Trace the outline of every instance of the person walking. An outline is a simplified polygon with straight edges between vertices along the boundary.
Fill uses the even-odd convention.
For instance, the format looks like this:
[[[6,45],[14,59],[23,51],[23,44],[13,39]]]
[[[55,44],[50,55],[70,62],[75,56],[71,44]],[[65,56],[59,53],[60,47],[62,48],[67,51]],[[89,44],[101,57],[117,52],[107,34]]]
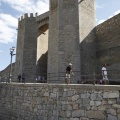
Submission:
[[[107,69],[106,68],[107,64],[103,64],[102,71],[103,81],[104,79],[105,84],[109,84],[109,81],[107,75]]]
[[[70,76],[72,72],[73,76],[74,74],[72,70],[72,64],[70,62],[68,67],[67,65],[66,72],[66,77],[65,82],[68,84],[70,84],[70,77],[72,76]]]

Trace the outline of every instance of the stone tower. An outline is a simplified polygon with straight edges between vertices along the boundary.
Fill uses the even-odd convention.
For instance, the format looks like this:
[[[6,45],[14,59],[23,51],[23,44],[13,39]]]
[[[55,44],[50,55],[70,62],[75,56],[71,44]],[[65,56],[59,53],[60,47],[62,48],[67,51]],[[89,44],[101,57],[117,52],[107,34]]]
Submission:
[[[96,13],[95,6],[95,0],[81,0],[81,1],[79,0],[79,27],[80,43],[81,59],[81,75],[83,75],[82,79],[84,76],[85,75],[91,75],[87,77],[91,78],[90,77],[92,74],[92,78],[90,79],[93,79],[93,75],[94,75],[96,68],[96,47],[95,34],[96,18],[95,11]]]
[[[82,78],[80,76],[83,70],[88,71],[85,73],[89,72],[88,68],[84,68],[85,64],[84,60],[88,62],[89,68],[93,67],[89,61],[89,60],[93,61],[91,60],[94,58],[90,57],[95,55],[94,40],[93,36],[94,32],[92,32],[94,28],[95,24],[95,10],[94,8],[95,0],[50,0],[50,5],[49,24],[49,32],[48,51],[48,73],[52,73],[49,79],[55,80],[57,81],[58,80],[62,82],[64,79],[66,68],[69,63],[73,63],[73,71],[75,71],[75,75],[72,79],[75,83]],[[84,54],[87,54],[85,53],[89,52],[87,56],[90,59],[85,60],[86,58]],[[85,52],[82,55],[81,52]],[[52,77],[52,74],[53,74],[54,77]]]
[[[34,82],[36,77],[36,62],[37,46],[37,26],[36,19],[33,15],[31,12],[30,17],[28,17],[28,14],[23,15],[19,21],[18,26],[18,32],[17,43],[16,60],[15,73],[16,71],[15,76],[16,74],[15,78],[15,82],[17,78],[17,75],[24,73],[25,73],[25,77],[27,81],[25,82]]]

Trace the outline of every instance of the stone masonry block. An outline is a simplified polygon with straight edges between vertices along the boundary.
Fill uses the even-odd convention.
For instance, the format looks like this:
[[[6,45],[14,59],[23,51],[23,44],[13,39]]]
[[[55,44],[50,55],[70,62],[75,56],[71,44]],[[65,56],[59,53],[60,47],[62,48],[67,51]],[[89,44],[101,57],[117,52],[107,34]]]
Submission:
[[[89,118],[102,120],[105,120],[105,115],[104,111],[87,111],[86,114]]]
[[[111,92],[104,92],[103,94],[103,98],[119,98],[119,91],[115,91]]]
[[[72,113],[72,117],[81,117],[85,115],[85,114],[84,110],[74,110]]]

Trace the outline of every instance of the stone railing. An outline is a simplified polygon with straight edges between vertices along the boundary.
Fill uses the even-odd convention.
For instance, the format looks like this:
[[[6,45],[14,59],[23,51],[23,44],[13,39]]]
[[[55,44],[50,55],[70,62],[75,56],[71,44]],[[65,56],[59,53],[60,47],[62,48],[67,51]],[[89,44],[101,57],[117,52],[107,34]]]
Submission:
[[[120,91],[120,86],[113,86],[91,85],[80,85],[51,84],[0,84],[0,119],[3,120],[56,120],[120,120],[120,96],[119,89]]]

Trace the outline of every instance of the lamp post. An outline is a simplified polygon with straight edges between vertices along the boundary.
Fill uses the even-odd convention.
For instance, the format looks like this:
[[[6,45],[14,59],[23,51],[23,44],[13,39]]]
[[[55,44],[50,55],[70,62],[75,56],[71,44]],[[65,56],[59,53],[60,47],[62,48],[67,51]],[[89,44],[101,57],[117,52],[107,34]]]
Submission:
[[[13,48],[10,48],[10,53],[11,57],[10,64],[10,69],[9,78],[9,82],[11,82],[12,74],[12,57],[17,54],[13,54],[13,53],[15,49],[15,47],[11,47]]]

